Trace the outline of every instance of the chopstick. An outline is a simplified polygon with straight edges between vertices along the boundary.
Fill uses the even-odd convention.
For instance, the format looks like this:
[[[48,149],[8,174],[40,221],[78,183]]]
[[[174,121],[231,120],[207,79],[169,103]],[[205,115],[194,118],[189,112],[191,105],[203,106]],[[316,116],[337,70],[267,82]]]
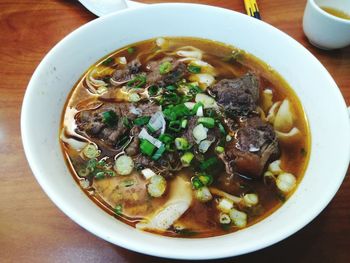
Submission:
[[[250,16],[261,20],[261,18],[260,14],[256,0],[244,0],[245,10],[246,8],[246,13]]]

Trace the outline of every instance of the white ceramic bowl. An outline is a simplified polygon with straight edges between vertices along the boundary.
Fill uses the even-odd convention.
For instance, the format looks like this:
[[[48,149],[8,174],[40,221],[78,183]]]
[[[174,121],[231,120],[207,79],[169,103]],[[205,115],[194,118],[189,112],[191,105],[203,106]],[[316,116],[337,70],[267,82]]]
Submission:
[[[257,250],[273,244],[296,232],[318,215],[330,201],[340,186],[349,163],[350,141],[349,143],[350,128],[347,110],[339,89],[329,74],[316,58],[298,43],[288,36],[270,25],[242,14],[224,9],[201,5],[183,4],[162,4],[146,6],[121,12],[97,19],[83,26],[66,37],[49,52],[37,68],[28,86],[23,103],[21,123],[22,135],[25,152],[33,173],[46,193],[60,209],[81,226],[96,235],[114,244],[142,253],[163,257],[187,259],[206,259],[233,256]],[[220,41],[243,49],[257,56],[269,64],[280,73],[295,90],[304,106],[310,124],[312,136],[312,149],[310,161],[305,176],[294,194],[280,209],[264,220],[246,229],[228,235],[199,239],[170,238],[140,231],[118,221],[91,202],[75,182],[65,164],[59,145],[59,129],[61,113],[70,90],[85,70],[97,60],[116,49],[135,42],[159,36],[195,36]]]

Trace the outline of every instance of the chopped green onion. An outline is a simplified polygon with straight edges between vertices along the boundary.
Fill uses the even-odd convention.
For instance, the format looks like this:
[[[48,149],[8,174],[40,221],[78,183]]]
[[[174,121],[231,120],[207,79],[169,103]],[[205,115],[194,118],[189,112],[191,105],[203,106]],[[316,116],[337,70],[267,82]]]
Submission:
[[[187,139],[180,137],[178,138],[176,138],[175,141],[175,145],[178,150],[185,150],[189,148],[189,144],[187,140]]]
[[[78,171],[78,175],[81,177],[86,177],[90,174],[90,170],[87,168],[83,168]]]
[[[140,88],[144,85],[145,85],[147,80],[146,76],[142,75],[138,75],[136,76],[131,80],[127,82],[127,86],[129,87]]]
[[[165,144],[168,144],[174,141],[174,138],[170,135],[165,133],[161,135],[160,135],[158,139],[159,140]]]
[[[207,128],[202,125],[204,124],[198,124],[198,125],[194,127],[192,133],[195,139],[198,144],[203,140],[207,138],[208,129]]]
[[[157,86],[153,85],[154,86],[150,86],[148,89],[148,93],[150,96],[154,96],[158,94],[159,90],[159,88]]]
[[[152,117],[146,116],[142,116],[144,117],[139,117],[137,118],[133,121],[134,125],[141,126],[147,124],[151,118]]]
[[[192,114],[195,115],[200,107],[203,107],[203,103],[199,102],[195,104],[192,110]]]
[[[118,118],[115,112],[111,110],[109,111],[103,112],[102,115],[102,120],[106,125],[111,127],[117,124],[118,120]]]
[[[237,210],[234,208],[232,208],[229,213],[229,215],[234,225],[235,225],[240,228],[245,227],[247,223],[247,214],[238,210]]]
[[[147,125],[147,129],[148,128],[150,132],[154,132],[159,130],[163,128],[163,127],[165,128],[166,123],[162,112],[160,110],[153,115],[152,116]]]
[[[218,147],[215,147],[215,152],[219,154],[223,153],[224,151],[224,147],[220,146],[216,146]]]
[[[169,129],[176,132],[180,131],[181,127],[181,122],[178,120],[174,121],[170,121],[169,125]]]
[[[140,148],[141,152],[146,155],[151,156],[152,156],[154,151],[156,147],[152,143],[145,139],[141,139]]]
[[[201,181],[204,186],[210,186],[208,185],[212,184],[213,180],[213,177],[210,175],[205,173],[201,173],[197,175],[199,176],[198,177],[200,181]]]
[[[110,57],[108,58],[102,62],[102,65],[107,66],[108,66],[114,63],[114,58],[112,57]]]
[[[137,102],[141,100],[141,96],[140,98],[139,94],[135,93],[130,93],[129,96],[129,101],[132,102]]]
[[[205,115],[209,117],[213,117],[211,118],[217,117],[217,115],[216,111],[212,108],[207,108],[209,109],[205,109]]]
[[[202,170],[206,170],[210,168],[214,165],[217,164],[218,160],[216,157],[211,157],[200,164],[200,169]]]
[[[90,159],[87,163],[87,164],[86,168],[90,170],[90,171],[94,171],[94,170],[98,164],[98,161],[95,159]]]
[[[152,157],[153,160],[157,160],[162,156],[166,149],[165,145],[164,144],[159,148],[158,148],[154,155]]]
[[[169,107],[162,111],[166,119],[170,120],[174,120],[187,116],[191,115],[191,111],[182,103],[172,107]]]
[[[106,172],[101,171],[103,172],[97,172],[94,177],[94,178],[98,180],[106,178],[105,173]]]
[[[200,188],[195,191],[195,198],[201,202],[205,202],[209,201],[213,198],[212,195],[207,187],[204,186]]]
[[[224,135],[226,134],[226,131],[223,125],[221,124],[223,123],[218,122],[217,124],[221,133]]]
[[[100,154],[100,152],[95,144],[89,143],[90,144],[86,144],[88,145],[84,147],[83,152],[83,153],[87,158],[92,159],[98,157]]]
[[[134,47],[129,47],[128,49],[127,47],[127,52],[130,54],[134,53],[136,48]]]
[[[226,141],[229,142],[232,140],[232,137],[229,135],[226,136]]]
[[[140,139],[144,139],[148,141],[155,146],[155,147],[160,148],[162,144],[162,142],[157,139],[149,134],[145,128],[143,128],[139,134],[138,136]]]
[[[153,176],[157,174],[152,170],[148,168],[146,168],[142,170],[141,171],[142,174],[147,181],[149,179]]]
[[[136,182],[132,179],[127,179],[122,181],[122,185],[125,187],[129,187],[134,185],[135,183]]]
[[[186,167],[190,166],[190,164],[193,158],[194,158],[194,154],[190,152],[185,152],[180,159],[182,163],[183,166]]]
[[[199,189],[204,186],[204,185],[197,176],[195,176],[191,178],[191,182],[194,189]]]
[[[217,105],[214,98],[208,95],[203,93],[200,93],[196,95],[195,100],[197,103],[199,102],[203,103],[205,109],[206,108],[213,108],[217,107]]]
[[[120,215],[122,215],[122,209],[123,211],[122,206],[123,205],[119,204],[115,206],[114,210],[115,214]]]
[[[185,129],[187,126],[188,120],[187,119],[183,119],[181,122],[181,128]]]
[[[168,61],[166,61],[162,63],[159,67],[159,73],[163,75],[164,74],[169,73],[172,69],[172,64]]]
[[[159,197],[163,195],[166,189],[167,184],[165,178],[160,175],[155,175],[150,178],[150,184],[148,184],[147,189],[148,193],[153,197]]]
[[[163,100],[164,98],[163,104],[170,104],[175,105],[179,103],[181,99],[176,93],[168,93],[163,95]]]
[[[201,117],[198,119],[198,123],[204,124],[202,125],[206,127],[209,128],[213,128],[215,125],[215,119],[210,117]]]
[[[188,65],[187,70],[188,68],[188,71],[192,73],[197,74],[201,72],[201,67],[194,65]]]
[[[197,85],[190,84],[189,86],[190,88],[189,92],[194,95],[198,94],[199,93],[203,92],[201,88]]]
[[[224,213],[220,213],[219,220],[220,224],[224,224],[226,225],[231,223],[231,219],[229,215]]]
[[[164,88],[168,91],[173,91],[177,90],[177,87],[173,85],[170,85]]]
[[[122,155],[116,159],[114,166],[115,171],[120,175],[129,175],[132,171],[134,167],[134,162],[131,157],[130,157],[126,155]]]

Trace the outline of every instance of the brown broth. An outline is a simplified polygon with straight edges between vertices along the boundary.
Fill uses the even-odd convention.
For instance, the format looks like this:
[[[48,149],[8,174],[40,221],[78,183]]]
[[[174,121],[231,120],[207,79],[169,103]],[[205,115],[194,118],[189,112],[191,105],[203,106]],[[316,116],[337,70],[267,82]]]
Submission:
[[[296,176],[299,183],[302,178],[308,163],[310,152],[310,133],[306,117],[301,104],[293,90],[279,74],[262,61],[252,55],[228,45],[208,40],[183,37],[185,38],[167,38],[170,42],[169,51],[184,46],[194,46],[204,51],[203,60],[215,67],[218,73],[217,79],[238,77],[249,71],[255,71],[261,78],[260,93],[266,88],[272,89],[274,96],[274,102],[288,98],[293,105],[295,116],[295,126],[301,131],[303,139],[289,144],[281,144],[281,156],[282,168]],[[194,199],[191,206],[177,222],[190,226],[188,231],[178,233],[170,230],[158,234],[175,237],[208,237],[221,235],[239,230],[237,227],[224,228],[217,222],[218,212],[216,208],[217,200],[215,197],[212,201],[204,204]],[[108,58],[125,56],[129,62],[138,55],[143,66],[148,58],[153,55],[156,49],[155,40],[151,39],[131,45],[137,50],[133,54],[129,54],[126,47],[116,51],[105,57],[91,67],[81,78],[73,88],[68,98],[63,112],[61,129],[67,127],[74,129],[73,123],[69,122],[69,109],[83,108],[89,103],[98,101],[96,96],[90,93],[84,84],[87,73],[90,69],[100,64]],[[287,197],[281,198],[272,187],[268,187],[261,181],[250,181],[245,184],[248,190],[256,192],[259,197],[259,206],[245,210],[249,214],[247,227],[254,224],[268,216],[281,206]],[[133,227],[142,216],[116,215],[113,209],[114,202],[107,202],[91,188],[83,190],[89,197],[93,201],[111,215]],[[61,141],[62,148],[66,161],[75,180],[79,183],[81,179],[77,174],[75,166],[79,166],[81,159],[77,153],[68,148],[66,144]],[[147,201],[149,211],[164,204],[168,197],[167,193],[155,201]],[[114,156],[116,152],[101,145],[102,156],[107,155]],[[232,61],[224,63],[223,59],[229,57],[234,51],[237,56]],[[190,178],[192,174],[190,170],[185,170],[180,172],[186,177]],[[151,59],[158,59],[165,55],[159,54]]]

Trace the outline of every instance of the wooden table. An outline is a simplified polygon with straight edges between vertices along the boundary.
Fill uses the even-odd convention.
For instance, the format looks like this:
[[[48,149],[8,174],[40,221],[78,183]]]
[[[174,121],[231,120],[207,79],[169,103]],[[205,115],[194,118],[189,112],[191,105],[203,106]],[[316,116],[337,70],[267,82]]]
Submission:
[[[0,72],[1,76],[0,87],[0,201],[0,262],[169,262],[173,261],[156,258],[135,253],[111,244],[94,236],[72,221],[55,206],[44,193],[34,178],[25,158],[21,141],[20,128],[20,112],[23,96],[28,82],[37,65],[47,52],[61,39],[73,30],[95,18],[76,1],[60,0],[24,0],[18,1],[0,0]],[[217,261],[225,262],[350,262],[350,181],[348,175],[336,196],[327,208],[312,222],[302,230],[285,240],[266,249],[239,257]],[[327,68],[339,86],[349,106],[350,103],[350,48],[334,51],[322,51],[310,46],[302,31],[302,18],[305,0],[290,1],[270,0],[258,0],[263,20],[282,30],[300,42],[316,56]],[[219,6],[238,11],[244,12],[243,0],[192,0],[186,2],[194,2]],[[143,0],[148,3],[157,1]]]

